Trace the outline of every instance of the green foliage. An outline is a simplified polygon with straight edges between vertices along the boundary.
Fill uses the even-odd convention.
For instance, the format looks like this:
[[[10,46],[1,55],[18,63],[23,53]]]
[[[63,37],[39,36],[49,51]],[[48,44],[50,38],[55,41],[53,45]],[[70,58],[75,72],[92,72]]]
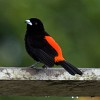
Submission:
[[[24,23],[25,19],[31,18],[32,17],[36,17],[41,19],[44,23],[45,28],[50,35],[55,38],[55,40],[59,43],[62,48],[63,54],[66,59],[67,60],[73,64],[79,67],[98,67],[100,66],[99,62],[100,56],[100,9],[100,0],[19,0],[21,1],[15,0],[0,0],[0,66],[26,66],[30,65],[34,63],[33,59],[29,57],[25,50],[24,45],[24,37],[26,29],[26,24]]]
[[[2,96],[1,95],[0,100],[76,100],[71,98],[72,97],[45,97],[47,96],[43,97],[38,97],[24,96],[25,97],[21,96],[5,96],[7,97]]]

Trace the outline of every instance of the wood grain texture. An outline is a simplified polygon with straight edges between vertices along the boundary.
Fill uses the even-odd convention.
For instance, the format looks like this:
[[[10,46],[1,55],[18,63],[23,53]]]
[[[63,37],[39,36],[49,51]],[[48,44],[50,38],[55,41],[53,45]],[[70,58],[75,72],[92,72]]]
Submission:
[[[65,80],[61,81],[47,80],[40,80],[36,81],[30,80],[21,80],[23,81],[19,80],[20,81],[16,80],[6,81],[8,80],[4,81],[0,81],[0,95],[6,96],[5,95],[23,96],[99,96],[100,94],[100,81],[77,81],[69,80],[71,81]]]

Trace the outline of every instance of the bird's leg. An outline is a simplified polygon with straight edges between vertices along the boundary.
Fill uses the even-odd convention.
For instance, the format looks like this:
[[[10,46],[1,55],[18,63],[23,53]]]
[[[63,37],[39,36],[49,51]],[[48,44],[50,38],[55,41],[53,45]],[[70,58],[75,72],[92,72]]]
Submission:
[[[37,63],[31,65],[31,66],[28,67],[32,68],[36,68],[36,65],[40,63],[41,62],[35,62]]]
[[[47,65],[43,65],[42,67],[43,69],[47,69],[49,67]]]

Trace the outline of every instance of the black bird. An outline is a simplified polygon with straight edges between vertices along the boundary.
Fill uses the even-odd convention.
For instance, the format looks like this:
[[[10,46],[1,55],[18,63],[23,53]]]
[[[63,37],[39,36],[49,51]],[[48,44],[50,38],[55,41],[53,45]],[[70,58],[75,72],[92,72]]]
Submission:
[[[27,20],[26,19],[27,27],[25,38],[25,46],[28,53],[32,58],[38,62],[40,62],[44,64],[46,66],[51,67],[55,65],[53,64],[58,65],[60,65],[67,71],[72,75],[73,75],[77,74],[82,75],[82,73],[79,69],[75,67],[71,64],[65,60],[62,54],[62,51],[60,47],[57,43],[45,30],[43,24],[39,19],[35,18],[29,18],[31,19]]]

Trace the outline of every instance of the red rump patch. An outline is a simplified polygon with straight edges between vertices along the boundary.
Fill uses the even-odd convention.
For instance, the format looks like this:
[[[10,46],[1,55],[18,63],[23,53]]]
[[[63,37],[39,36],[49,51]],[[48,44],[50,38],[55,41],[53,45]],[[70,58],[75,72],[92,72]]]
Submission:
[[[64,61],[66,59],[63,58],[62,51],[60,47],[53,38],[49,36],[45,36],[46,41],[55,49],[58,54],[59,55],[55,56],[54,60],[55,62]]]

